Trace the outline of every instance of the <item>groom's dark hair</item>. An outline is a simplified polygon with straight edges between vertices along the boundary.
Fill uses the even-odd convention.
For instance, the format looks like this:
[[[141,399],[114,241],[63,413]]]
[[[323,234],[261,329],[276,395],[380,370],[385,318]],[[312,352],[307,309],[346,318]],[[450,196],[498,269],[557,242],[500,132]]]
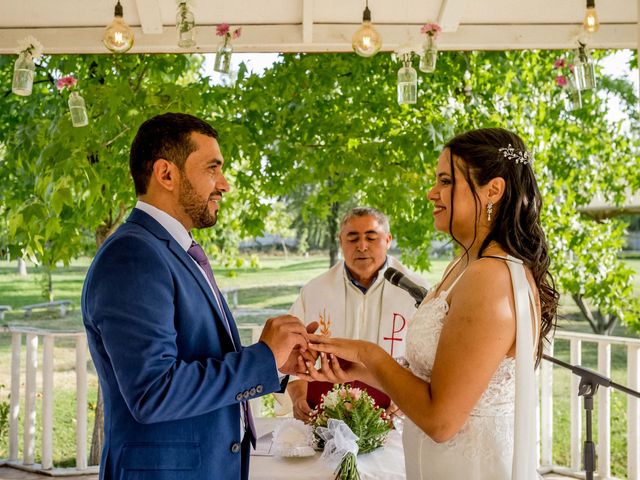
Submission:
[[[131,146],[130,155],[130,172],[134,182],[136,195],[141,195],[146,193],[155,161],[162,158],[172,162],[182,171],[187,158],[197,147],[191,139],[191,133],[196,132],[218,139],[218,132],[206,122],[192,115],[181,113],[166,113],[153,117],[146,121],[140,126]]]

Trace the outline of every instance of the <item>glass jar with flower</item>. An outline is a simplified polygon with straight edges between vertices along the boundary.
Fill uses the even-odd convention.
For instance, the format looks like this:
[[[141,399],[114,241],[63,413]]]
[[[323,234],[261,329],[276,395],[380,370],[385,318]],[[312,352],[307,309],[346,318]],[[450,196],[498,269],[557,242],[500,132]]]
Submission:
[[[33,36],[29,36],[19,42],[18,57],[14,66],[14,72],[12,84],[12,92],[21,96],[29,96],[32,92],[35,70],[35,65],[34,61],[42,56],[43,50],[42,44]]]
[[[229,24],[224,23],[217,26],[216,33],[217,36],[223,37],[223,40],[218,47],[213,67],[215,71],[225,74],[229,74],[231,66],[231,58],[233,51],[233,47],[231,44],[230,40],[239,38],[241,34],[241,29],[240,27],[231,32]]]
[[[554,63],[554,69],[556,72],[555,82],[557,86],[561,88],[563,92],[563,101],[566,110],[573,111],[582,108],[582,100],[580,91],[576,86],[574,74],[574,65],[570,63],[564,58],[560,57]]]
[[[72,76],[64,76],[57,80],[56,86],[61,93],[66,89],[70,91],[68,103],[70,113],[73,127],[83,127],[88,125],[88,116],[84,99],[74,89],[77,84],[77,79]]]
[[[438,35],[441,31],[441,27],[435,23],[427,23],[421,27],[421,33],[426,35],[426,37],[421,54],[420,65],[419,67],[422,72],[429,73],[435,72],[438,52],[436,42]]]
[[[178,0],[178,10],[176,16],[176,27],[178,34],[178,46],[182,48],[190,48],[196,45],[195,36],[195,17],[189,7],[189,0]]]

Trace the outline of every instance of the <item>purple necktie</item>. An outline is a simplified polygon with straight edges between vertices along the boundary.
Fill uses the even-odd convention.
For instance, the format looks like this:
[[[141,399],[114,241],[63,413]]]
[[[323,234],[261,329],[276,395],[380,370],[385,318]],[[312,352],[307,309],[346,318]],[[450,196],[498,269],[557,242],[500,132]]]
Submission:
[[[205,273],[213,290],[217,302],[220,310],[228,333],[230,337],[235,350],[237,351],[230,327],[220,296],[220,291],[215,280],[212,269],[207,256],[201,246],[194,241],[192,243],[187,252],[200,266]],[[255,440],[256,437],[256,431],[250,408],[248,401],[243,401],[241,405],[245,418],[245,423],[248,427]]]
[[[192,243],[187,252],[200,266],[205,273],[211,286],[217,303],[222,315],[225,326],[234,346],[234,350],[237,350],[231,333],[231,329],[224,309],[222,304],[220,291],[215,280],[210,263],[202,247],[193,240]]]

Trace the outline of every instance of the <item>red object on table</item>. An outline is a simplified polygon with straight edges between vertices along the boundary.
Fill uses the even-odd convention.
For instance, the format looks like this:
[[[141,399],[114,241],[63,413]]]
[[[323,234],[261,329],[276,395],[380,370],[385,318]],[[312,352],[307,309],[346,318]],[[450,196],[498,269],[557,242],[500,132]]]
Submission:
[[[310,407],[314,409],[321,403],[321,396],[329,392],[333,388],[334,384],[327,382],[316,382],[308,382],[307,401]],[[389,407],[391,400],[385,393],[365,383],[358,381],[348,383],[353,388],[358,388],[366,391],[374,400],[377,406],[386,409]]]

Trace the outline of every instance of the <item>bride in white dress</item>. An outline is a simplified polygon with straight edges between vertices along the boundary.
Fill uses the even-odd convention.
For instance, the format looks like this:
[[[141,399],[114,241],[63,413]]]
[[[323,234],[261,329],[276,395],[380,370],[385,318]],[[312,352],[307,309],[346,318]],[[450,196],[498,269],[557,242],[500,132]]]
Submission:
[[[549,260],[546,241],[540,225],[541,199],[532,169],[532,159],[519,136],[502,129],[481,129],[458,135],[446,145],[438,161],[435,184],[427,195],[433,203],[435,228],[449,234],[459,246],[462,254],[450,264],[441,281],[425,298],[410,323],[405,354],[411,368],[405,370],[381,348],[370,342],[312,336],[311,348],[322,353],[321,370],[316,370],[309,358],[306,362],[306,380],[322,380],[340,383],[358,379],[385,391],[407,416],[403,437],[407,477],[411,480],[507,480],[527,480],[536,478],[536,407],[535,366],[541,358],[543,341],[553,327],[558,297],[548,270]]]

